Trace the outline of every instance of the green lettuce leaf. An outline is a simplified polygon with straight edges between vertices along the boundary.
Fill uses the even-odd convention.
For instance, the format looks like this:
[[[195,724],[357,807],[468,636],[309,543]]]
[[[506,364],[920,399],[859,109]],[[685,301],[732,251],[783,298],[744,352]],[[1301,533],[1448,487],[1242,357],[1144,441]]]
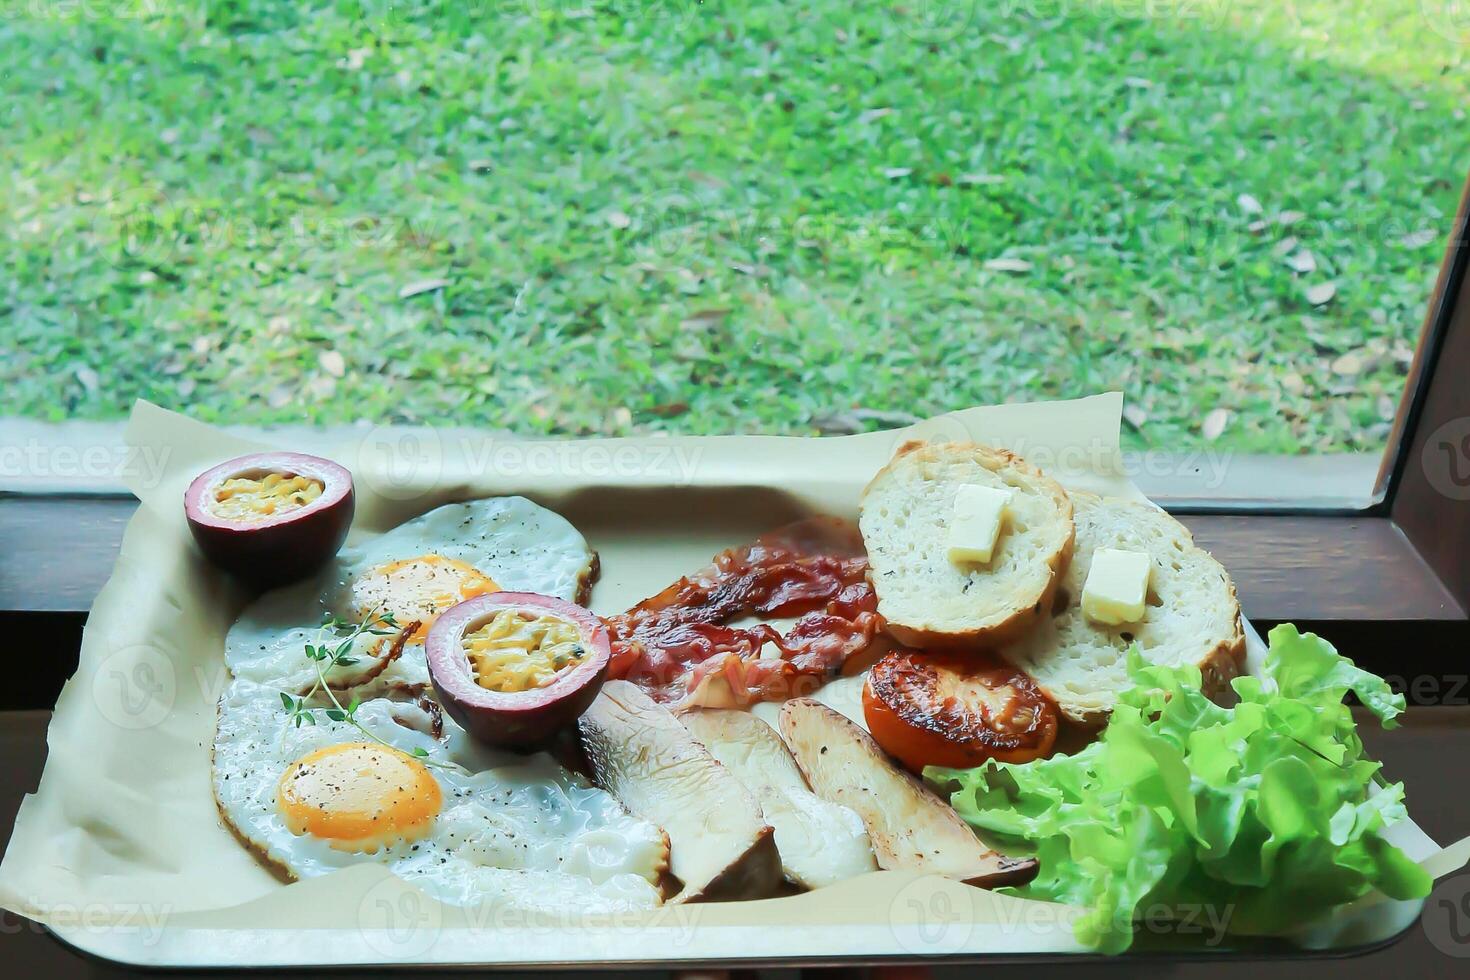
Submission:
[[[1423,897],[1432,883],[1424,870],[1383,839],[1382,830],[1405,817],[1402,784],[1384,785],[1376,762],[1366,758],[1344,697],[1351,690],[1385,727],[1393,726],[1405,703],[1383,680],[1353,665],[1324,640],[1285,624],[1271,631],[1263,678],[1241,677],[1232,682],[1240,703],[1223,709],[1201,695],[1198,669],[1150,666],[1131,650],[1127,669],[1133,685],[1120,699],[1102,736],[1080,752],[1025,764],[989,764],[971,771],[929,767],[925,777],[947,790],[959,815],[1005,850],[1038,856],[1042,871],[1032,883],[1010,893],[1087,908],[1075,927],[1079,942],[1106,952],[1120,952],[1131,945],[1136,920],[1164,909],[1186,914],[1205,912],[1240,935],[1289,931],[1375,889],[1395,898]]]

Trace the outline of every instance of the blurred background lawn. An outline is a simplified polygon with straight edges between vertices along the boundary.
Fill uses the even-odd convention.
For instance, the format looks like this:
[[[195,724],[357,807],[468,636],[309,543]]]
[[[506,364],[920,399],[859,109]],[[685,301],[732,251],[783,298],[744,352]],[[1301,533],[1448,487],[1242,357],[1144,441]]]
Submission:
[[[449,421],[548,433],[848,431],[978,403],[1126,390],[1131,445],[1291,453],[1374,450],[1383,445],[1470,157],[1464,25],[1439,15],[1440,0],[913,0],[909,3],[536,0],[394,3],[383,0],[86,0],[0,3],[0,413],[52,419],[120,417],[138,396],[221,422]]]

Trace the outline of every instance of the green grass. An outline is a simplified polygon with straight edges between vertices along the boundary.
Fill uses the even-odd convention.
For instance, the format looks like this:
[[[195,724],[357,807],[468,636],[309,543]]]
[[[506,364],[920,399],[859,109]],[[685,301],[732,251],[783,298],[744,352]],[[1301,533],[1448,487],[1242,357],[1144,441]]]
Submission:
[[[923,415],[976,403],[1077,395],[1120,386],[1143,412],[1127,436],[1134,446],[1197,447],[1209,412],[1231,412],[1217,446],[1260,452],[1338,452],[1381,447],[1455,208],[1470,146],[1464,37],[1432,31],[1418,0],[917,2],[884,4],[551,0],[268,2],[85,0],[78,6],[5,5],[0,31],[0,415],[116,418],[139,396],[216,421],[448,421],[551,433],[814,431],[821,419],[859,409]],[[1298,273],[1282,257],[1285,238],[1310,251],[1317,270]],[[448,285],[402,298],[404,286],[442,278]],[[1315,306],[1305,292],[1331,281],[1336,295]]]

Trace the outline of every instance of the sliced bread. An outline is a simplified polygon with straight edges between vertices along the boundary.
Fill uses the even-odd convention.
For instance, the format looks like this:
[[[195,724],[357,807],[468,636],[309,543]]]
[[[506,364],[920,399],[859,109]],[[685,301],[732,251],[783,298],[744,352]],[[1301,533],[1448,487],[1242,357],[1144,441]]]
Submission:
[[[1071,552],[1073,537],[1072,504],[1061,486],[1024,460],[1008,451],[970,443],[910,443],[905,443],[862,493],[859,525],[870,562],[870,576],[888,632],[901,642],[915,647],[960,649],[991,647],[1013,640],[1035,625],[1050,608],[1053,593]],[[956,564],[950,560],[948,534],[958,488],[967,484],[1011,490],[1007,514],[991,561],[982,565]]]
[[[1087,725],[1103,722],[1126,686],[1126,651],[1136,643],[1147,662],[1171,666],[1198,665],[1206,695],[1221,700],[1230,694],[1229,681],[1242,670],[1245,644],[1236,592],[1228,574],[1214,558],[1194,544],[1189,531],[1173,518],[1149,504],[1072,492],[1076,535],[1074,555],[1055,597],[1051,615],[1037,630],[1002,650],[1003,655],[1037,682],[1068,718]],[[1100,548],[1147,552],[1153,564],[1144,619],[1139,623],[1110,626],[1094,623],[1082,613],[1081,598],[1095,551]]]

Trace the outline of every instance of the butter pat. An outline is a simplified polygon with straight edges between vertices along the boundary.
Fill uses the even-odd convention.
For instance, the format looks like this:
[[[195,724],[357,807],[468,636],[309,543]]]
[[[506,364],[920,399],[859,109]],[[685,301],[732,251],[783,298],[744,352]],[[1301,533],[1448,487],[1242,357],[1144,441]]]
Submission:
[[[1113,549],[1098,549],[1093,555],[1088,575],[1084,585],[1081,603],[1084,616],[1093,622],[1104,625],[1119,625],[1139,622],[1144,615],[1152,563],[1147,553]]]
[[[988,563],[992,557],[1004,519],[1006,507],[1011,497],[1011,491],[984,486],[962,485],[957,490],[949,533],[948,558],[954,564]]]

